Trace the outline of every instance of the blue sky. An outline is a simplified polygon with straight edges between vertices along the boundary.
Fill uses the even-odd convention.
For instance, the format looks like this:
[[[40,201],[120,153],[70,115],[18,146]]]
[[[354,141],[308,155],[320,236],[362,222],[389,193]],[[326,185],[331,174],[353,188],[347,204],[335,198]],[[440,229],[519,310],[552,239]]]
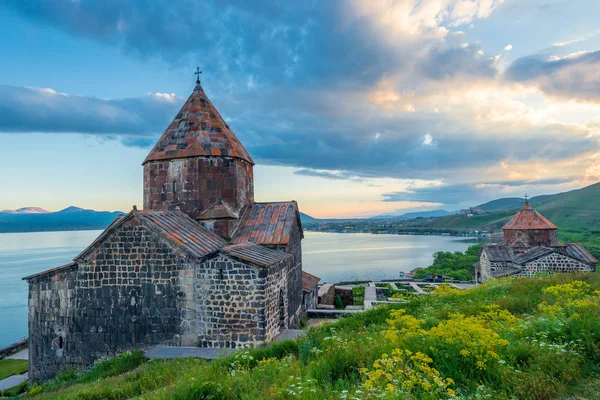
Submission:
[[[142,203],[142,160],[193,89],[195,66],[200,65],[205,90],[255,160],[255,187],[257,200],[297,200],[304,212],[320,217],[345,217],[441,208],[452,210],[500,197],[557,193],[600,181],[600,27],[600,3],[592,1],[524,0],[373,0],[287,1],[171,1],[7,0],[0,5],[0,143],[3,190],[0,209],[35,205],[55,211],[70,205],[107,210],[127,210]]]

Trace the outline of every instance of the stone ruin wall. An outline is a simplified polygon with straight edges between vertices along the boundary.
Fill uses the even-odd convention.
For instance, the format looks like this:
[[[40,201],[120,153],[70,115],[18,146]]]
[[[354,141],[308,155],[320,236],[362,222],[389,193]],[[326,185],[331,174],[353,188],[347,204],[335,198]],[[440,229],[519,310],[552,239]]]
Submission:
[[[540,273],[561,273],[584,272],[594,271],[592,267],[578,260],[556,253],[553,253],[527,263],[522,269],[522,272],[516,276],[532,277]]]
[[[252,204],[254,200],[253,173],[252,165],[246,161],[235,158],[209,157],[194,157],[161,161],[150,161],[144,165],[144,209],[149,210],[175,211],[177,207],[183,212],[195,219],[218,200],[222,200],[236,212],[240,213],[243,208]]]

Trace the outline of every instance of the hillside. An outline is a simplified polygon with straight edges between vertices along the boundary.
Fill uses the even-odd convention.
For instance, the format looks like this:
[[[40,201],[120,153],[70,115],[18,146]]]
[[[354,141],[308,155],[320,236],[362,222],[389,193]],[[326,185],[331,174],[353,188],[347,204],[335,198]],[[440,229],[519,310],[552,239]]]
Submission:
[[[9,210],[0,212],[0,233],[17,232],[54,231],[105,229],[121,212],[112,212],[88,210],[72,206],[57,212],[48,212],[39,208],[29,207],[27,212],[18,212]],[[31,212],[32,209],[45,211]]]
[[[493,200],[489,202],[476,206],[476,208],[480,208],[481,210],[489,212],[519,208],[523,206],[524,198],[512,197],[514,198],[504,198]],[[534,205],[549,199],[557,195],[540,195],[529,199],[529,204]]]
[[[377,215],[369,218],[372,219],[408,219],[425,218],[440,217],[449,215],[456,214],[456,212],[451,212],[444,210],[430,210],[432,211],[427,211],[411,212],[398,215],[389,214]]]
[[[551,196],[540,196],[533,199],[539,199],[533,202],[534,208],[540,212],[554,223],[561,229],[578,230],[591,230],[600,229],[600,182],[583,188]],[[497,210],[486,214],[469,217],[461,215],[454,215],[424,222],[424,227],[463,230],[477,230],[498,231],[523,204],[523,199],[501,199],[481,205],[488,205],[492,209],[496,208],[501,204],[517,204],[516,200],[520,201],[517,207],[511,209]]]
[[[523,400],[554,399],[600,399],[600,296],[600,274],[589,273],[576,275],[566,274],[543,278],[499,281],[463,291],[442,286],[428,296],[401,295],[406,302],[377,308],[349,316],[337,322],[311,328],[305,337],[295,341],[286,341],[255,349],[241,349],[228,358],[209,361],[190,358],[148,362],[140,352],[125,353],[115,359],[101,361],[85,373],[66,372],[54,381],[28,388],[24,383],[20,390],[30,390],[25,399],[190,399],[362,399],[519,399]]]

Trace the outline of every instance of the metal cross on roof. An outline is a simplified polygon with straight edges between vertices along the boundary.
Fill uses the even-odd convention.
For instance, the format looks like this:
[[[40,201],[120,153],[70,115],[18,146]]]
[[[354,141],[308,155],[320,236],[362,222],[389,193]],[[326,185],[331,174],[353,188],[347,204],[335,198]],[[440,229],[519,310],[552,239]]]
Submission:
[[[200,83],[200,79],[199,78],[200,74],[202,74],[202,70],[201,72],[198,66],[196,72],[193,73],[196,75],[197,75],[196,83],[198,84]]]
[[[524,197],[526,202],[527,203],[528,203],[528,199],[529,197],[526,193]]]

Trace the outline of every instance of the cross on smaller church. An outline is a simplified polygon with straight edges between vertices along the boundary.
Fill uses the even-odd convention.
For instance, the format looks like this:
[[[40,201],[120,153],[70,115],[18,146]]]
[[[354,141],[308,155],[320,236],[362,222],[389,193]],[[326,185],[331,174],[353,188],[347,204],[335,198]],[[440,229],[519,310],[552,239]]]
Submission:
[[[526,193],[524,197],[526,202],[527,203],[528,203],[528,199],[529,197]]]
[[[202,70],[201,72],[198,66],[196,72],[193,73],[197,76],[196,83],[198,84],[200,83],[200,79],[199,78],[200,74],[202,74]]]

